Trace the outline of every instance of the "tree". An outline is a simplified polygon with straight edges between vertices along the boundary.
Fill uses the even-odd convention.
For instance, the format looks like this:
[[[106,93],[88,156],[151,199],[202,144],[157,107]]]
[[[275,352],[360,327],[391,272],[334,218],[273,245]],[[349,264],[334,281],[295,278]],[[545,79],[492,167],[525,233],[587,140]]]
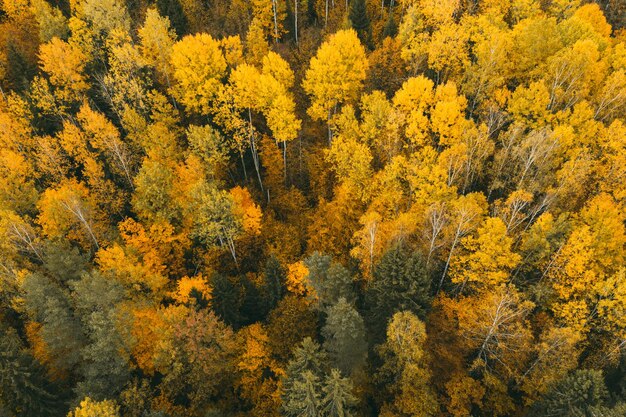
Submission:
[[[0,405],[10,413],[17,415],[24,413],[46,416],[58,415],[60,411],[60,402],[45,375],[45,371],[22,344],[15,329],[2,327],[0,335]]]
[[[189,110],[207,114],[213,101],[216,96],[226,69],[227,64],[219,46],[219,42],[215,40],[208,34],[187,35],[172,46],[171,61],[173,74],[176,84],[172,88],[175,95]]]
[[[73,410],[69,412],[68,417],[119,417],[119,406],[114,401],[108,400],[97,402],[88,397],[81,401],[80,405]]]
[[[366,0],[354,0],[350,2],[349,18],[353,28],[357,33],[360,40],[363,45],[370,47],[371,43],[371,33],[370,20],[367,13]]]
[[[277,416],[280,405],[280,400],[277,394],[278,386],[278,379],[277,374],[282,370],[278,369],[279,364],[272,359],[269,344],[269,339],[261,324],[256,323],[243,329],[238,333],[244,338],[244,348],[237,366],[242,375],[240,385],[243,395],[252,405],[251,414],[257,416],[271,415]]]
[[[31,338],[37,339],[45,348],[39,351],[39,359],[48,369],[51,375],[60,377],[67,376],[78,366],[81,360],[81,351],[87,342],[82,324],[73,310],[70,292],[42,274],[32,274],[24,278],[20,289],[24,300],[24,309],[32,323],[38,323],[32,327]],[[74,334],[74,338],[67,338],[66,334]],[[68,274],[65,278],[79,278]]]
[[[235,371],[236,341],[232,330],[222,322],[211,312],[204,310],[198,311],[184,307],[169,307],[165,319],[168,325],[165,331],[165,343],[159,344],[156,354],[157,371],[164,375],[158,386],[163,399],[164,411],[171,413],[177,409],[193,416],[215,407],[218,400],[227,399],[233,387]]]
[[[352,285],[352,277],[348,270],[340,264],[332,262],[332,257],[315,252],[303,262],[308,271],[307,281],[315,293],[313,296],[315,298],[319,308],[323,310],[336,303],[342,298],[352,302],[354,295]]]
[[[458,338],[454,345],[438,347],[444,350],[451,349],[454,356],[446,358],[455,361],[462,359],[470,364],[470,370],[483,370],[489,373],[483,380],[489,396],[504,390],[503,399],[508,397],[505,386],[496,384],[496,380],[503,384],[510,378],[519,378],[525,371],[524,367],[531,355],[532,337],[528,317],[535,305],[512,285],[502,286],[485,290],[478,294],[454,299],[443,297],[439,298],[437,307],[449,322],[445,324],[437,323],[437,327],[443,329],[448,325],[452,325],[452,329],[447,329],[448,337]],[[498,405],[506,408],[513,408],[510,398]],[[486,403],[485,408],[495,406]],[[485,381],[492,378],[496,379]]]
[[[31,3],[31,10],[37,20],[39,27],[39,38],[42,43],[45,43],[56,37],[62,39],[66,38],[68,33],[67,20],[60,9],[51,5],[43,0],[36,0]]]
[[[265,302],[266,315],[270,311],[275,308],[278,303],[284,296],[286,288],[285,288],[287,276],[287,272],[282,266],[276,257],[270,256],[266,262],[263,272],[263,287],[262,289]]]
[[[40,61],[40,65],[43,71],[48,74],[51,85],[55,88],[54,92],[55,98],[59,101],[61,106],[67,106],[79,102],[89,87],[85,75],[83,74],[87,58],[79,48],[55,37],[48,43],[41,46],[39,55]]]
[[[45,235],[52,237],[66,236],[71,239],[75,239],[88,246],[92,245],[99,248],[98,237],[100,233],[97,229],[98,225],[95,221],[98,214],[90,198],[88,189],[82,184],[72,180],[60,184],[56,189],[48,188],[38,203],[40,211],[38,221],[42,228]]]
[[[117,306],[123,299],[123,291],[120,285],[97,272],[83,273],[80,280],[70,283],[76,303],[75,310],[82,323],[84,333],[87,337],[87,342],[81,353],[80,373],[81,379],[76,388],[79,398],[88,396],[97,400],[101,400],[122,391],[129,378],[128,355],[124,348],[124,335],[119,329],[118,323],[120,318]]]
[[[320,384],[319,377],[310,371],[305,369],[299,378],[290,383],[289,389],[284,396],[283,403],[284,415],[289,416],[316,417],[320,415]]]
[[[307,338],[315,337],[317,333],[317,316],[315,313],[303,299],[292,295],[288,295],[281,300],[275,309],[271,311],[267,319],[267,329],[273,354],[280,360],[285,362],[291,359],[292,350],[293,346],[297,346],[303,339]],[[293,323],[298,323],[298,326],[294,326]]]
[[[136,189],[132,199],[132,203],[134,211],[141,219],[148,222],[165,221],[171,222],[178,218],[180,214],[179,209],[169,204],[171,197],[173,186],[173,178],[174,174],[171,166],[169,166],[158,160],[150,158],[146,158],[133,181],[135,185]]]
[[[426,344],[426,331],[424,323],[410,312],[399,312],[394,315],[387,328],[387,340],[380,348],[380,354],[385,362],[379,371],[378,378],[387,383],[386,388],[390,394],[382,407],[381,414],[386,415],[431,416],[437,413],[437,404],[429,382],[431,375],[428,365],[428,359],[424,348]]]
[[[170,27],[170,20],[166,17],[162,17],[157,10],[151,8],[147,10],[144,25],[138,30],[138,34],[141,41],[141,50],[143,58],[155,69],[159,75],[161,80],[167,87],[171,87],[171,83],[172,69],[170,61],[173,46],[176,40],[176,34]]]
[[[321,409],[321,414],[330,417],[351,417],[353,414],[353,407],[357,404],[357,400],[352,394],[352,383],[348,378],[342,377],[340,372],[336,369],[332,369],[329,375],[327,375],[322,388]]]
[[[453,257],[450,263],[450,274],[452,282],[459,285],[459,292],[463,291],[468,283],[477,289],[495,287],[507,281],[510,271],[520,262],[520,256],[511,250],[513,240],[506,235],[506,226],[502,220],[490,217],[484,220],[483,225],[476,230],[476,237],[470,235],[461,240],[461,244],[464,252]]]
[[[308,110],[308,114],[315,120],[326,120],[329,128],[329,145],[332,139],[332,133],[330,129],[331,118],[336,114],[338,106],[355,101],[362,87],[368,66],[365,51],[354,30],[342,30],[330,36],[328,40],[321,45],[317,52],[316,56],[312,58],[303,83],[303,88],[311,98],[311,105]]]
[[[237,263],[235,240],[245,229],[244,221],[248,220],[247,226],[255,229],[258,224],[258,208],[254,210],[254,215],[247,220],[242,216],[241,207],[236,205],[232,195],[226,191],[217,189],[215,185],[203,183],[198,186],[193,196],[194,204],[186,209],[197,212],[197,216],[194,222],[193,234],[209,245],[217,244],[228,249],[235,263]]]
[[[76,5],[75,12],[76,16],[83,20],[89,25],[95,36],[101,36],[110,34],[117,30],[121,30],[124,32],[128,32],[130,28],[130,17],[127,10],[126,5],[118,0],[108,0],[102,1],[86,0]]]
[[[450,247],[438,288],[441,289],[445,280],[450,263],[457,245],[461,242],[462,238],[476,229],[486,212],[487,202],[482,193],[472,193],[460,197],[456,200],[452,202],[451,218],[445,231],[444,232],[450,245]]]
[[[301,345],[296,348],[293,353],[293,358],[289,363],[286,370],[286,374],[283,380],[283,391],[282,395],[283,405],[283,410],[287,416],[303,416],[314,417],[319,415],[321,391],[321,378],[324,373],[325,363],[326,359],[318,344],[308,337],[303,340]]]
[[[384,330],[390,318],[396,313],[402,311],[409,311],[421,317],[425,317],[430,307],[431,299],[430,290],[431,282],[420,253],[411,253],[406,249],[398,246],[386,252],[374,270],[373,280],[368,284],[365,295],[365,308],[368,325],[373,331],[372,336],[375,341],[384,336]]]
[[[601,298],[613,298],[608,295],[612,293],[619,297],[621,284],[617,284],[608,277],[617,274],[621,260],[625,257],[624,244],[626,237],[623,224],[623,213],[608,195],[600,194],[589,201],[581,211],[576,227],[560,250],[553,255],[551,269],[547,272],[556,297],[552,308],[556,315],[567,325],[579,330],[586,329],[593,321],[597,304]],[[610,320],[605,324],[611,326]]]
[[[344,375],[351,375],[356,371],[363,366],[367,351],[367,344],[365,340],[365,328],[363,320],[357,311],[344,298],[340,298],[336,304],[328,309],[326,323],[322,330],[322,334],[325,338],[324,345],[324,349],[328,352],[333,365]]]
[[[403,81],[408,77],[406,66],[401,56],[401,43],[394,36],[385,38],[380,46],[370,53],[368,58],[369,62],[368,83],[373,90],[380,90],[386,93],[387,97],[391,97],[401,86]]]
[[[602,372],[597,370],[577,370],[565,378],[553,387],[547,395],[534,406],[530,414],[533,416],[546,415],[556,416],[577,415],[593,415],[598,406],[604,405],[608,399],[608,391],[605,384]],[[601,415],[612,415],[607,413]]]

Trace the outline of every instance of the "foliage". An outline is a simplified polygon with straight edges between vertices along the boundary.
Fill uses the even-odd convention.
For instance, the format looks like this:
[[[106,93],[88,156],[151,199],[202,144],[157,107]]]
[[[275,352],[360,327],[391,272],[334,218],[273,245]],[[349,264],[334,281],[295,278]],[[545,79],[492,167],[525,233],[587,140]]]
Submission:
[[[626,262],[626,17],[623,0],[487,0],[479,2],[451,0],[0,0],[0,414],[7,417],[48,415],[153,417],[262,416],[561,416],[625,416]]]

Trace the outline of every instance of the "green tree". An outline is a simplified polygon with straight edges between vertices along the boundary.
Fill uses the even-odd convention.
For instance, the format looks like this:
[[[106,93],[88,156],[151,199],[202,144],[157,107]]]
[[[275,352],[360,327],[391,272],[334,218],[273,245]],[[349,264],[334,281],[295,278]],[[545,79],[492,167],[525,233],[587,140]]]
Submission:
[[[287,416],[299,416],[316,417],[320,415],[321,381],[326,365],[326,356],[318,344],[308,337],[303,340],[302,344],[295,349],[293,353],[294,357],[289,363],[286,370],[286,374],[283,380],[283,391],[282,395],[283,405],[283,413]]]
[[[285,294],[286,271],[276,257],[272,255],[268,259],[263,270],[262,294],[264,298],[265,315],[274,308]]]
[[[382,258],[375,268],[373,280],[368,284],[365,294],[365,304],[366,318],[368,325],[372,331],[373,340],[378,341],[383,335],[389,319],[398,311],[411,311],[419,317],[424,318],[429,310],[432,298],[431,293],[431,281],[424,262],[420,254],[416,252],[412,253],[399,245],[384,254]]]
[[[308,370],[304,370],[300,377],[290,383],[289,391],[285,391],[286,393],[283,398],[283,409],[284,415],[291,417],[318,417],[321,415],[320,410],[320,396],[321,385],[318,376]]]
[[[370,48],[372,43],[371,36],[371,31],[370,20],[368,16],[366,1],[364,0],[352,0],[350,5],[349,16],[350,21],[362,44]]]
[[[329,355],[334,367],[338,368],[344,375],[350,375],[363,366],[367,352],[367,344],[365,340],[365,327],[362,318],[352,305],[343,298],[340,298],[336,304],[328,309],[326,323],[322,330],[322,334],[325,339],[323,346]]]
[[[3,325],[0,329],[0,410],[5,409],[12,415],[55,416],[60,415],[61,404],[50,383],[45,376],[45,371],[30,354],[22,344],[15,330],[11,328],[7,328]]]
[[[336,369],[332,369],[330,373],[326,377],[322,388],[321,409],[322,416],[333,417],[350,417],[354,415],[353,408],[357,403],[357,399],[352,395],[353,386],[350,379],[341,376],[341,373]]]
[[[304,260],[304,263],[308,270],[307,280],[311,286],[315,291],[315,296],[317,304],[322,310],[336,303],[342,297],[349,301],[354,301],[354,293],[351,275],[347,269],[340,264],[331,262],[333,257],[316,252]]]
[[[613,411],[608,407],[609,395],[601,370],[591,370],[576,370],[552,388],[545,397],[535,404],[529,414],[531,417],[548,416],[562,417],[571,416],[590,416],[599,415],[611,417],[621,415],[617,413],[625,411],[624,405],[618,405]]]
[[[130,375],[128,364],[129,359],[124,347],[125,334],[120,332],[118,304],[124,299],[124,289],[116,282],[94,271],[90,273],[84,273],[79,281],[72,281],[73,297],[76,301],[76,314],[80,319],[88,341],[81,352],[80,373],[81,380],[76,389],[79,397],[90,397],[97,400],[103,400],[121,392]]]

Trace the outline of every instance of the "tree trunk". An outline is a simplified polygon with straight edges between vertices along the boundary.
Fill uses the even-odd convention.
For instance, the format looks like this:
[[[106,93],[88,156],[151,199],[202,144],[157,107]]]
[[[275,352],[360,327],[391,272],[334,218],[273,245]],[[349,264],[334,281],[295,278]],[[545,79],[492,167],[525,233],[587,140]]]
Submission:
[[[328,20],[329,4],[329,0],[326,0],[325,5],[325,29],[327,26]]]
[[[275,34],[274,38],[275,43],[279,42],[278,41],[278,35],[277,16],[277,7],[276,0],[272,0],[273,13],[274,23],[275,28],[274,29]]]
[[[294,23],[295,21],[294,28],[295,32],[294,33],[296,45],[298,45],[298,0],[295,0],[295,6]]]
[[[254,134],[253,130],[252,121],[251,111],[252,110],[248,109],[249,123],[249,135],[253,160],[258,179],[262,193],[264,190],[260,173],[260,166],[258,153],[256,147]]]
[[[287,141],[284,141],[283,144],[283,153],[284,173],[284,180],[286,186],[287,184]]]

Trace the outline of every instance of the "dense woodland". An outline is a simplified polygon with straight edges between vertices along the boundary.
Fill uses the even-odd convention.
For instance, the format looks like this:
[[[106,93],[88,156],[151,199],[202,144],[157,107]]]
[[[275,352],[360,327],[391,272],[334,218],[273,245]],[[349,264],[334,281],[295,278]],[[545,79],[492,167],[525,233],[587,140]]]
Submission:
[[[451,416],[626,417],[626,29],[626,1],[581,2],[569,0],[68,0],[0,0],[0,417],[144,417],[294,416],[301,417],[395,416]]]

